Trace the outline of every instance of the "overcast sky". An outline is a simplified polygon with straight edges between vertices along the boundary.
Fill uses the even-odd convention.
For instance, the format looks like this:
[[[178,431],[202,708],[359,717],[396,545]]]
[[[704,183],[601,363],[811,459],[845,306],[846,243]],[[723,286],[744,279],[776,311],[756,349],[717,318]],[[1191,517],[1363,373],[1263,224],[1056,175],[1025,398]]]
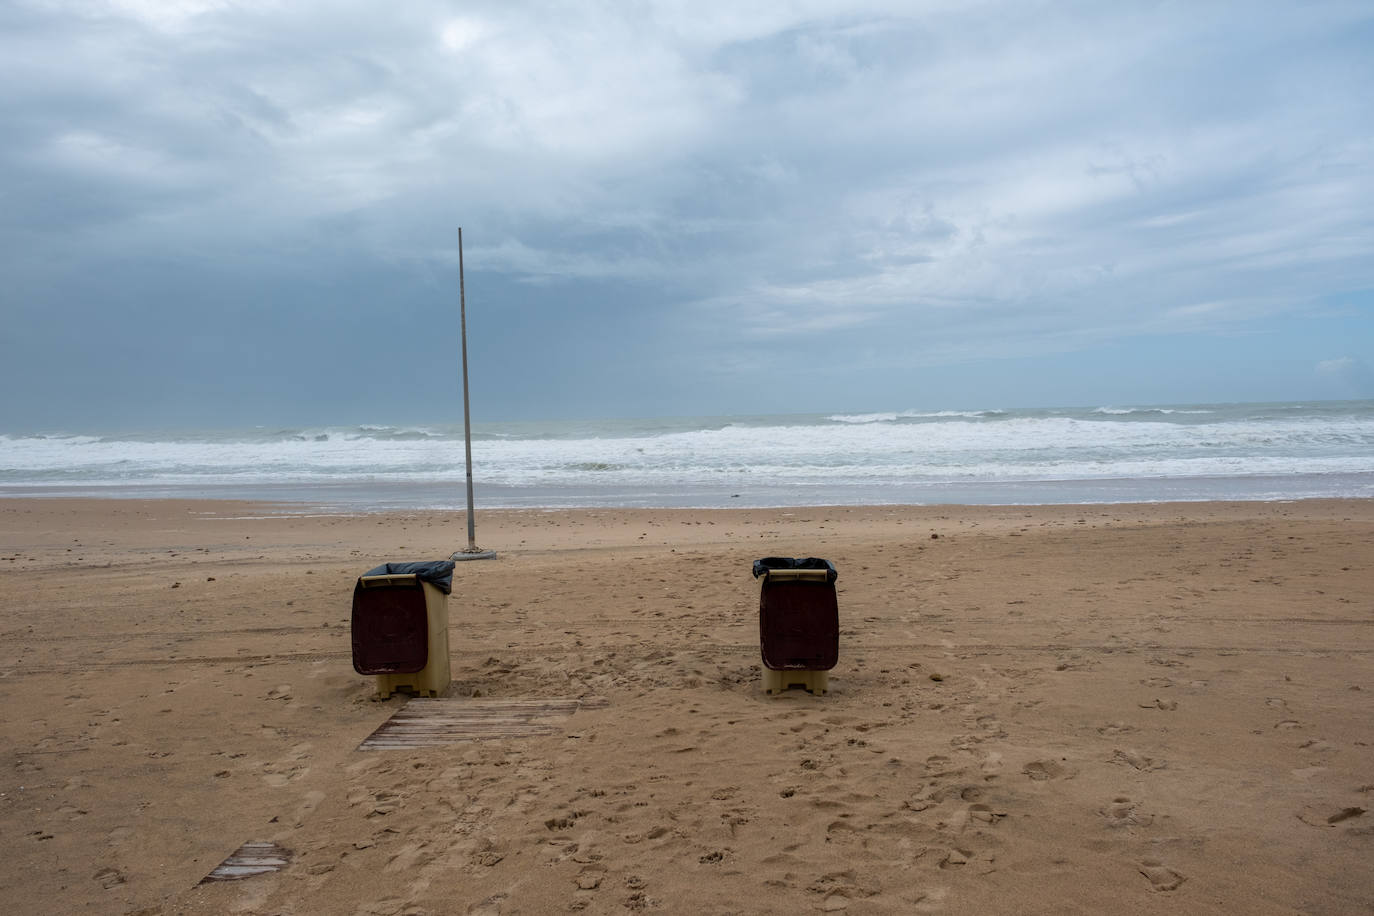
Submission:
[[[0,6],[0,385],[0,432],[258,424],[461,421],[457,228],[463,226],[473,407],[476,420],[1374,397],[1374,4],[1159,2],[410,2],[271,0],[9,0]]]

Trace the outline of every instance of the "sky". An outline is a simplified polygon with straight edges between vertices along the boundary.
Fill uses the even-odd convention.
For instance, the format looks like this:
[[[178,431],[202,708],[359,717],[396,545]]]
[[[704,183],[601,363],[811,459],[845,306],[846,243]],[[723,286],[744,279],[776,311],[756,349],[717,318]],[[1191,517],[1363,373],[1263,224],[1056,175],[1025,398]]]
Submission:
[[[1367,2],[769,2],[405,2],[287,0],[6,0],[0,17],[0,432],[127,430],[279,424],[462,422],[458,229],[462,227],[472,417],[492,420],[1374,398],[1374,4]]]

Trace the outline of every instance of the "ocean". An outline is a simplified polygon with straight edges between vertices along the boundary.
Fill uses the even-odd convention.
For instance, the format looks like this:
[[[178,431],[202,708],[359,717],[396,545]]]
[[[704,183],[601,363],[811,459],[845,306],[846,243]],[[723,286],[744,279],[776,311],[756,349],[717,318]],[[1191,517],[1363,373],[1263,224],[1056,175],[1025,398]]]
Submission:
[[[738,507],[923,504],[1058,504],[1217,500],[1284,500],[1324,497],[1374,498],[1374,400],[1327,402],[881,412],[869,413],[597,420],[474,424],[472,447],[477,508],[644,507]],[[0,435],[0,496],[76,496],[252,499],[280,503],[283,511],[352,512],[464,508],[466,499],[462,422],[452,424],[152,432],[93,435],[80,432]]]

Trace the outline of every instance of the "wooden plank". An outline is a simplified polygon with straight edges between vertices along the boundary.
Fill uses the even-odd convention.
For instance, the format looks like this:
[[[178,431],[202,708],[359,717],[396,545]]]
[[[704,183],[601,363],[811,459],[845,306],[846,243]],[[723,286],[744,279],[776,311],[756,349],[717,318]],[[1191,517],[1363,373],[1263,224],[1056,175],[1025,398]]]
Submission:
[[[584,708],[605,708],[608,704],[607,699],[598,697],[581,699],[495,699],[477,698],[473,699],[425,698],[416,697],[412,699],[399,711],[414,715],[448,714],[456,713],[480,715],[504,712],[524,712],[535,710],[558,714],[570,714]]]
[[[270,842],[249,842],[244,844],[207,875],[200,883],[235,880],[278,871],[290,864],[292,855],[290,851]]]
[[[481,698],[463,699],[437,698],[412,698],[359,745],[358,750],[388,750],[442,746],[465,741],[546,736],[561,733],[564,728],[556,720],[565,719],[583,708],[604,708],[609,705],[606,698],[510,699]]]

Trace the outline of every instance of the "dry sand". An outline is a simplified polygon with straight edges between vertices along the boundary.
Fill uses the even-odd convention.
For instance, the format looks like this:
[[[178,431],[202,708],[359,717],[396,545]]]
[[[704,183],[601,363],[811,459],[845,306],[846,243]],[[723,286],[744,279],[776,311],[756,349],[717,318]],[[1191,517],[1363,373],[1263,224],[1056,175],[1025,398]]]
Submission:
[[[681,913],[1354,913],[1374,908],[1374,501],[1033,508],[869,508],[707,511],[493,511],[479,516],[479,541],[499,558],[459,565],[449,606],[455,700],[601,698],[608,704],[541,721],[549,732],[420,749],[364,751],[358,745],[406,702],[372,700],[371,680],[352,672],[348,615],[355,577],[382,560],[440,559],[467,542],[462,513],[298,518],[246,503],[0,500],[0,895],[10,913],[616,913],[634,909]],[[842,638],[830,696],[761,693],[753,559],[768,555],[829,557],[838,567]],[[293,857],[281,872],[226,883],[197,883],[246,841],[275,842]]]

